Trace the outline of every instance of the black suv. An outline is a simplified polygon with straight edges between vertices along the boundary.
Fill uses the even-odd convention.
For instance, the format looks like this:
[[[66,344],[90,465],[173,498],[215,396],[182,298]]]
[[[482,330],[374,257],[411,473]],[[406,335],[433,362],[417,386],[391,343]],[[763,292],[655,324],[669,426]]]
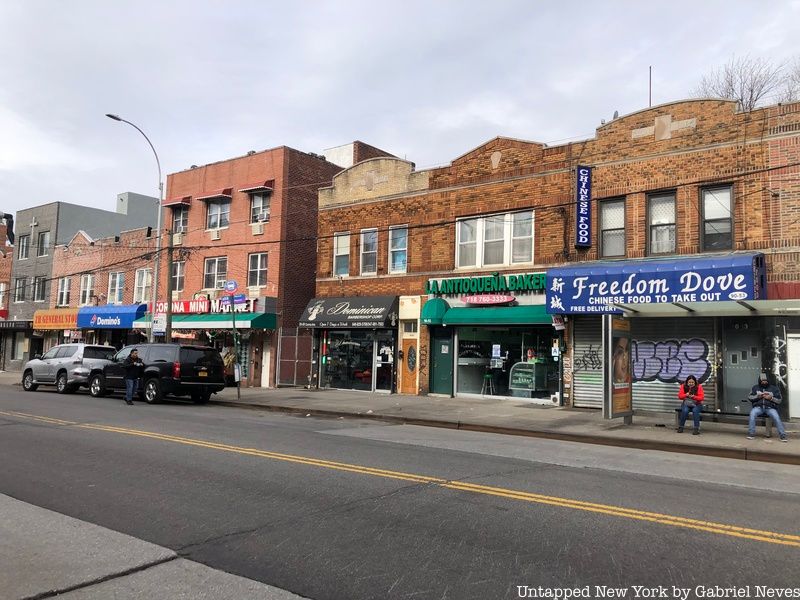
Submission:
[[[125,373],[124,362],[133,348],[138,348],[139,358],[144,364],[139,390],[147,403],[158,403],[165,395],[180,396],[190,396],[195,403],[206,403],[211,395],[225,389],[224,364],[218,349],[202,346],[186,346],[177,344],[159,343],[128,346],[120,350],[113,358],[111,363],[104,366],[102,372],[94,374],[89,381],[89,392],[94,397],[101,397],[111,392],[125,390]]]

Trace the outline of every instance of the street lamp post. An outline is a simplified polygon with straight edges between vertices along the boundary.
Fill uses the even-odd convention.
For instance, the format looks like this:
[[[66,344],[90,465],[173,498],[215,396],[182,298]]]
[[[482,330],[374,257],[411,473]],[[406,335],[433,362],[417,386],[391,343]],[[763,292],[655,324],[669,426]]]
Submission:
[[[156,230],[156,248],[154,266],[152,287],[151,318],[151,324],[149,336],[149,341],[154,343],[154,320],[158,296],[159,274],[161,243],[161,231],[163,206],[163,184],[161,167],[158,155],[152,143],[146,134],[137,125],[114,114],[106,114],[107,117],[113,120],[125,123],[136,129],[145,139],[153,152],[157,163],[158,171],[158,187],[159,191],[158,204],[158,210]],[[167,322],[166,341],[170,342],[170,312],[172,311],[167,310]],[[171,298],[167,298],[167,304],[168,310],[171,306]]]

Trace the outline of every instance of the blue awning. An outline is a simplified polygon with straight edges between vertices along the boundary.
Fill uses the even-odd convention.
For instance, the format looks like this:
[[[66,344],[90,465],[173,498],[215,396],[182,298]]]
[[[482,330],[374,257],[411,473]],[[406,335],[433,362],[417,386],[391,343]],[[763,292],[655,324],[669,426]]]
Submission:
[[[135,320],[145,315],[147,308],[147,304],[134,304],[132,305],[111,305],[82,307],[78,312],[77,327],[80,329],[131,329]]]

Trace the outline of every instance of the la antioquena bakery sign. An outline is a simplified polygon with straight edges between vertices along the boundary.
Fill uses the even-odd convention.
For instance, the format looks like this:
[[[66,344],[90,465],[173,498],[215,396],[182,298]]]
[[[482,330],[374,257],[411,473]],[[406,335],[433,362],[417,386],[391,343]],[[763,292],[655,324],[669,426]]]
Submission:
[[[525,293],[542,293],[546,288],[546,273],[502,274],[496,272],[491,275],[441,279],[429,279],[425,286],[425,294],[439,296],[468,296],[477,303],[484,303],[474,297],[477,295],[506,296],[512,291],[516,294]]]

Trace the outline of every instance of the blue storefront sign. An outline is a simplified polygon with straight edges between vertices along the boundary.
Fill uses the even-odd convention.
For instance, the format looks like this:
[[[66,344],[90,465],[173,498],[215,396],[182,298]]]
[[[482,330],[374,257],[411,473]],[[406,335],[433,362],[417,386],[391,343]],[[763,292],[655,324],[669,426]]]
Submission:
[[[548,270],[546,278],[547,313],[554,314],[623,313],[616,305],[628,305],[666,303],[711,302],[766,299],[766,271],[763,253],[749,253],[720,256],[706,256],[681,259],[677,258],[601,263]]]
[[[144,316],[147,311],[147,304],[134,304],[132,305],[111,305],[83,307],[78,311],[77,327],[80,329],[132,329],[135,320]]]
[[[592,243],[591,237],[592,225],[591,202],[591,167],[585,166],[577,166],[576,171],[576,232],[575,247],[580,248],[586,248],[591,247]]]

